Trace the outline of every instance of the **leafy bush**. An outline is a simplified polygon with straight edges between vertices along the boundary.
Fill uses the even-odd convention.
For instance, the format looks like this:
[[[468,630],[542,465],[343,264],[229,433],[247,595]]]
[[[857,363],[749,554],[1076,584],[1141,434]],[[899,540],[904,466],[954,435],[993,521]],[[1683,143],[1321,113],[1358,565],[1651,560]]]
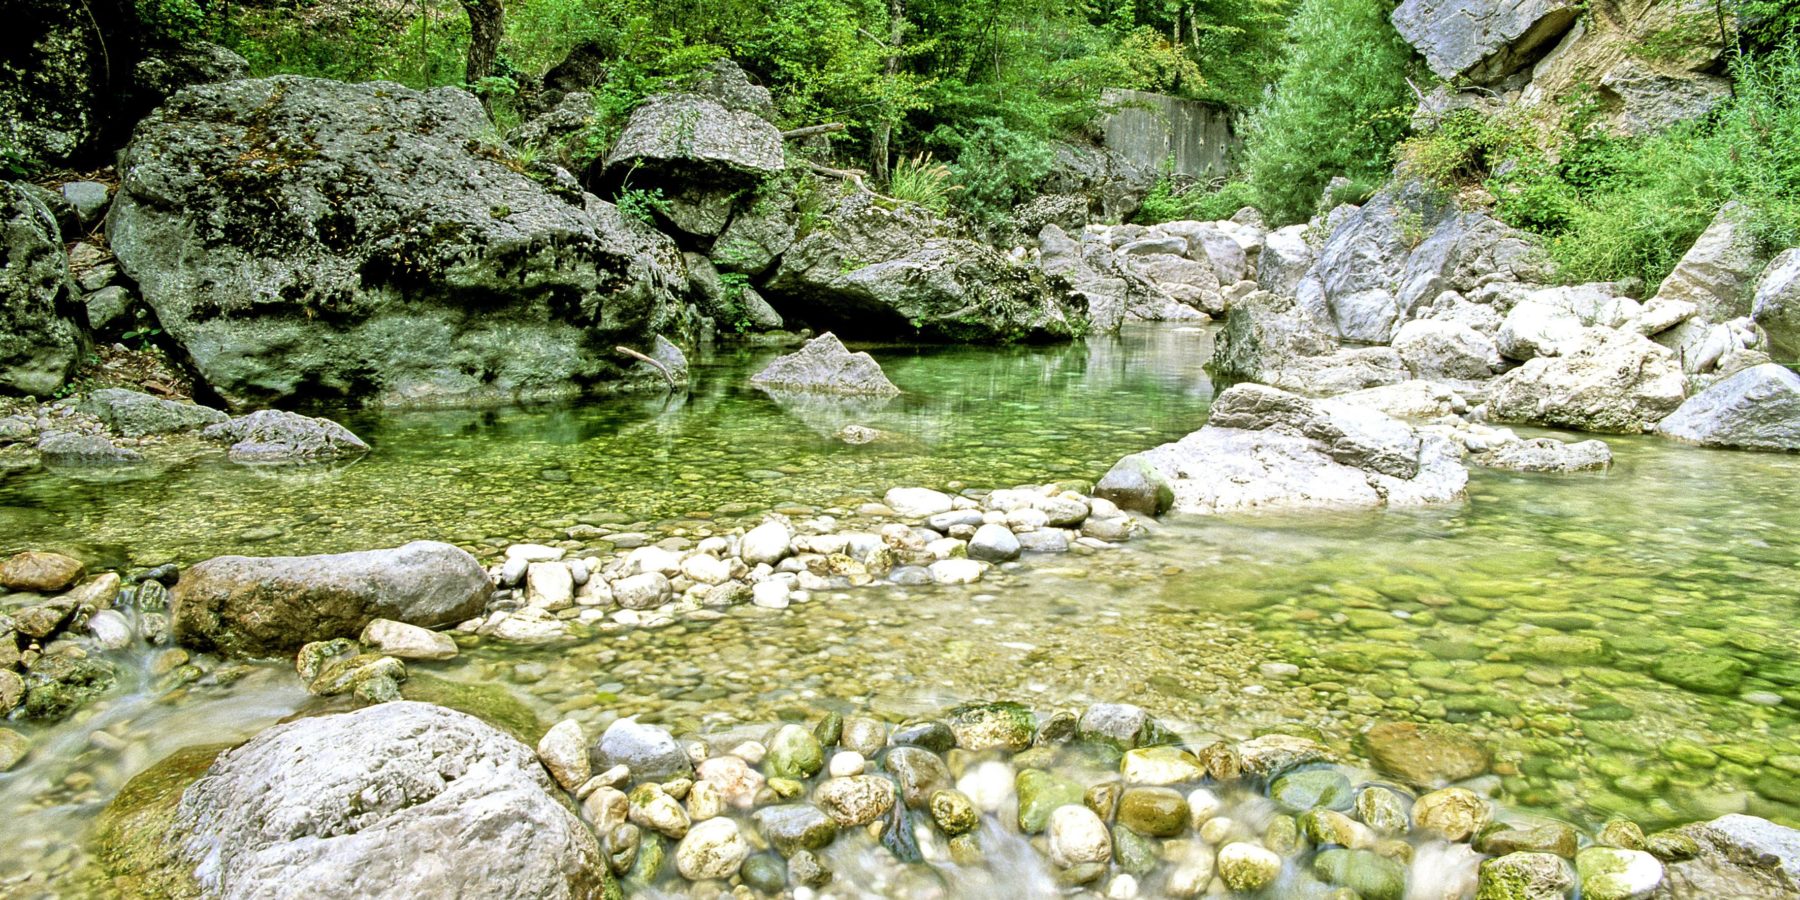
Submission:
[[[951,167],[956,181],[962,186],[960,208],[978,220],[992,222],[1002,220],[1018,204],[1028,199],[1051,170],[1055,154],[1049,139],[1045,136],[1011,127],[999,119],[990,118],[975,122],[972,130],[965,131],[942,126],[931,136],[937,141],[956,150],[956,161]]]
[[[1135,218],[1141,225],[1183,220],[1217,221],[1227,219],[1246,206],[1254,206],[1254,190],[1249,183],[1241,179],[1222,180],[1215,183],[1181,183],[1166,174],[1146,196]]]
[[[1255,190],[1259,207],[1275,225],[1304,220],[1315,211],[1322,191],[1334,176],[1373,179],[1385,174],[1391,148],[1404,133],[1414,100],[1406,81],[1414,54],[1387,21],[1392,5],[1381,0],[1303,0],[1290,26],[1291,58],[1269,99],[1248,118],[1245,136],[1246,175]]]

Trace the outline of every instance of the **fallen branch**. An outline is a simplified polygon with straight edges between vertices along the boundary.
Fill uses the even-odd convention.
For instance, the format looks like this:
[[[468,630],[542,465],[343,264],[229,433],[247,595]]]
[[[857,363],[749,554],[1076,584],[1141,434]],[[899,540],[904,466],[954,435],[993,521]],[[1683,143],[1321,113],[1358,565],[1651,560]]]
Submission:
[[[668,384],[671,391],[675,390],[677,386],[676,380],[664,365],[656,360],[642,353],[624,346],[616,346],[615,351],[639,360],[653,367],[662,374]]]
[[[806,168],[814,173],[840,179],[849,182],[862,192],[885,202],[896,204],[902,204],[906,202],[879,193],[870,188],[864,183],[865,173],[859,170],[847,169],[835,169],[810,161],[803,161]]]
[[[799,128],[783,132],[781,136],[785,140],[796,139],[826,134],[841,132],[848,128],[844,123],[829,123]]]

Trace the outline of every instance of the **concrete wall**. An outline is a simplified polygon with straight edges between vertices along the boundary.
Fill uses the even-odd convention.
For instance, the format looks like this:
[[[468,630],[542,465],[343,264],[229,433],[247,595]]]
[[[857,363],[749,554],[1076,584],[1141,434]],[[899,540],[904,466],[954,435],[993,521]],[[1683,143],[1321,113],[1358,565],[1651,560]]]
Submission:
[[[1108,89],[1103,94],[1103,102],[1115,110],[1103,120],[1105,146],[1137,164],[1158,169],[1173,155],[1175,173],[1196,177],[1225,174],[1228,155],[1237,142],[1224,109],[1204,102],[1130,90]]]

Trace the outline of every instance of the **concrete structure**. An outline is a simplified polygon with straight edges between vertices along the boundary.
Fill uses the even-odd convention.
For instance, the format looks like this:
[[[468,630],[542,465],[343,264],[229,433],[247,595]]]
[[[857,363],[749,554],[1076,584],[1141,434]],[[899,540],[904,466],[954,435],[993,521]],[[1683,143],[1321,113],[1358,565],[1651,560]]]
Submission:
[[[1238,141],[1231,128],[1229,113],[1221,107],[1203,102],[1131,90],[1109,89],[1103,93],[1103,102],[1113,111],[1103,119],[1105,145],[1133,163],[1159,170],[1172,156],[1175,174],[1197,177],[1225,174],[1228,154]]]

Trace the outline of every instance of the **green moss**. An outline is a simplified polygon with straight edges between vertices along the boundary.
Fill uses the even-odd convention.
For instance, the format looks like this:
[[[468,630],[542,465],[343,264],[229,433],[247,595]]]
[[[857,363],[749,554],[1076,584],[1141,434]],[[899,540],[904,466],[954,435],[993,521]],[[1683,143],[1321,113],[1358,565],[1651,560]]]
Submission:
[[[185,789],[207,771],[219,755],[233,745],[213,744],[180,749],[129,780],[98,818],[92,839],[92,850],[99,865],[120,896],[182,898],[199,896],[198,887],[176,853],[181,843],[171,837],[175,814]]]
[[[472,715],[534,747],[547,728],[537,713],[505,687],[494,684],[473,684],[451,680],[419,672],[411,676],[402,687],[403,699],[432,703]]]

